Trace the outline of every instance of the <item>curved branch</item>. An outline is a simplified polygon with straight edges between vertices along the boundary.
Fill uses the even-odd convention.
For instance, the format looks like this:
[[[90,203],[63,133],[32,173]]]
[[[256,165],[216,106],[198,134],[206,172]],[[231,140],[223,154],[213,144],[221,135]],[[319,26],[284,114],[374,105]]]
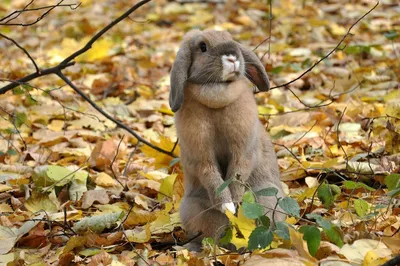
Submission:
[[[310,72],[319,64],[324,60],[327,58],[337,50],[338,50],[340,46],[350,33],[353,27],[356,25],[369,14],[378,6],[380,2],[378,0],[377,3],[368,11],[353,23],[339,42],[332,50],[323,57],[321,58],[299,76],[293,80],[290,81],[280,85],[275,86],[269,89],[274,89],[282,87],[286,87],[291,84],[302,78],[304,76]],[[262,91],[258,91],[254,93],[256,94],[261,92]]]
[[[82,54],[91,48],[94,42],[96,41],[104,34],[114,26],[121,21],[129,16],[135,10],[148,2],[152,1],[150,0],[142,0],[136,4],[123,14],[119,17],[113,21],[104,28],[94,35],[87,43],[84,47],[70,55],[59,64],[62,65],[66,64],[78,56]]]
[[[34,66],[36,70],[36,73],[38,73],[40,72],[39,68],[36,63],[35,61],[26,49],[19,44],[18,42],[11,38],[1,33],[0,32],[0,36],[10,41],[16,45],[19,49],[23,51],[31,61]]]
[[[171,156],[172,157],[178,157],[172,152],[174,151],[168,151],[154,145],[143,138],[130,128],[107,113],[98,106],[85,94],[74,85],[60,70],[56,74],[68,85],[85,100],[95,109],[108,119],[115,123],[118,127],[125,129],[127,131],[137,139],[141,142],[154,149],[158,151]]]
[[[100,31],[92,37],[84,47],[69,56],[56,66],[51,68],[44,69],[39,73],[33,73],[7,85],[1,88],[0,89],[0,94],[3,94],[12,89],[18,86],[19,84],[30,81],[41,76],[52,74],[57,74],[61,70],[65,68],[74,64],[74,62],[70,62],[78,56],[89,50],[95,41],[99,39],[101,36],[118,23],[127,17],[137,9],[151,0],[142,0],[133,6],[127,11],[122,15],[113,21]]]
[[[8,15],[0,19],[0,25],[11,26],[22,26],[24,27],[33,25],[37,23],[47,16],[51,11],[57,7],[68,7],[72,10],[73,10],[77,9],[80,5],[82,3],[74,4],[63,4],[61,3],[65,0],[60,0],[57,4],[53,5],[44,6],[36,8],[28,8],[34,1],[35,0],[31,0],[23,9],[14,11]],[[9,23],[12,21],[18,18],[21,14],[26,12],[43,10],[44,9],[49,9],[46,11],[38,17],[35,21],[27,23]],[[3,22],[1,22],[5,20],[7,21]]]

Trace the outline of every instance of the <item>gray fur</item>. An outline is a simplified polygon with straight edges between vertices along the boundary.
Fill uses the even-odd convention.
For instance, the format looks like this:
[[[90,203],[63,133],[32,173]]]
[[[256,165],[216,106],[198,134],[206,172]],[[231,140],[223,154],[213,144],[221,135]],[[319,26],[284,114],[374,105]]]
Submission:
[[[279,191],[278,196],[282,198],[283,194],[280,182],[279,170],[273,146],[266,134],[264,128],[258,118],[257,106],[252,91],[246,78],[245,73],[249,74],[248,78],[261,90],[269,90],[269,82],[264,68],[256,56],[248,49],[232,40],[228,32],[208,31],[191,31],[185,38],[177,56],[171,75],[171,87],[170,106],[175,113],[175,122],[181,147],[181,161],[184,171],[184,180],[185,194],[180,207],[181,220],[185,229],[191,234],[196,234],[199,230],[203,233],[202,237],[211,236],[218,239],[228,225],[228,220],[222,208],[222,203],[234,202],[240,203],[245,189],[238,182],[234,182],[217,197],[216,190],[224,181],[239,174],[241,181],[248,183],[254,191],[269,187],[276,187]],[[222,65],[220,57],[228,51],[236,55],[240,62],[240,73],[231,81],[221,81]],[[272,220],[272,210],[276,204],[276,200],[272,197],[259,197],[257,201],[265,206],[271,220],[277,221],[284,220],[285,216],[277,212]],[[201,40],[205,42],[209,50],[205,53],[198,52],[197,46]],[[198,238],[197,243],[202,239]]]

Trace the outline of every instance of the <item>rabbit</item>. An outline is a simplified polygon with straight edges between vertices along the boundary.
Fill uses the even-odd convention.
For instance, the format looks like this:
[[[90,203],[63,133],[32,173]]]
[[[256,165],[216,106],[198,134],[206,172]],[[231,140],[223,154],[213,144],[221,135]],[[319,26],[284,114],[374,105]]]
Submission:
[[[257,105],[248,79],[261,91],[269,90],[269,80],[262,64],[256,55],[246,47],[234,41],[227,31],[206,30],[208,31],[192,30],[185,35],[171,70],[170,81],[171,87],[169,101],[171,109],[175,114],[175,123],[181,149],[181,162],[184,173],[184,195],[180,207],[180,215],[183,227],[191,236],[201,231],[203,237],[219,238],[230,223],[224,211],[236,212],[237,204],[241,202],[245,187],[238,182],[233,182],[217,196],[216,190],[227,180],[235,176],[250,186],[254,192],[268,187],[278,188],[278,198],[284,195],[281,185],[279,169],[273,146],[258,118]],[[285,216],[280,212],[272,211],[276,206],[276,199],[272,197],[258,197],[257,201],[267,207],[268,215],[272,222],[285,220]],[[200,245],[202,238],[196,238],[193,243]]]

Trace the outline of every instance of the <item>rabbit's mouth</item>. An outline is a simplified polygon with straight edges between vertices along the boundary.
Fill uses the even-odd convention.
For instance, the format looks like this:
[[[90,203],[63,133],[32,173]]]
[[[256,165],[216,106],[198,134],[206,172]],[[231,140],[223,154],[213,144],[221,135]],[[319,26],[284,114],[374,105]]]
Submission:
[[[237,57],[238,56],[230,54],[228,55],[222,55],[221,59],[222,63],[222,73],[221,77],[223,81],[232,81],[236,79],[240,74],[240,71],[241,63]]]
[[[226,81],[233,81],[237,79],[239,77],[240,73],[239,71],[233,71],[229,73],[227,73],[229,74],[225,76],[225,79],[224,77],[222,78]]]

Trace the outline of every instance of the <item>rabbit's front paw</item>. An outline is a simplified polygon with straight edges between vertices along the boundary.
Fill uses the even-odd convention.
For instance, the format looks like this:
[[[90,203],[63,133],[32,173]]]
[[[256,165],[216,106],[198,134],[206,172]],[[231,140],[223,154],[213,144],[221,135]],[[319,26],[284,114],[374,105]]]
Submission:
[[[233,182],[229,187],[232,197],[232,199],[235,204],[239,204],[242,200],[243,195],[245,191],[245,187],[241,184],[239,183]]]
[[[233,202],[229,202],[227,203],[223,203],[221,207],[223,213],[225,213],[226,210],[230,211],[231,213],[236,214],[236,206]]]

